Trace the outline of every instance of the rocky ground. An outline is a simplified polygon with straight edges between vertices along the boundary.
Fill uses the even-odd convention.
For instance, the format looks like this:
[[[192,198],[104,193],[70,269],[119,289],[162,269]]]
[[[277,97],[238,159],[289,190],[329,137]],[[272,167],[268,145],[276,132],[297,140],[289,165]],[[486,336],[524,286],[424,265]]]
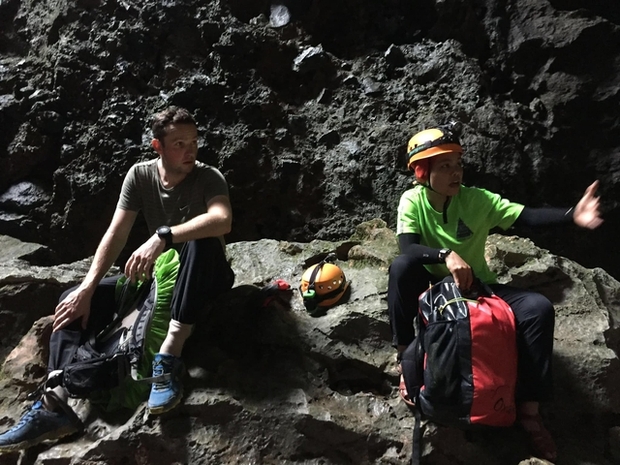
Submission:
[[[185,378],[186,393],[181,407],[159,418],[145,418],[143,406],[135,412],[104,414],[82,400],[74,404],[88,424],[86,434],[52,447],[40,446],[26,454],[0,455],[0,464],[251,464],[404,464],[410,460],[413,417],[397,395],[397,378],[387,316],[387,267],[396,252],[395,234],[378,221],[362,225],[349,241],[303,243],[268,240],[230,244],[228,248],[237,277],[235,288],[218,300],[210,317],[205,320],[184,351],[189,373]],[[620,339],[620,284],[601,269],[588,269],[517,237],[493,235],[487,245],[488,257],[503,282],[533,288],[550,298],[556,307],[554,374],[556,390],[555,400],[545,407],[545,415],[559,445],[558,465],[610,465],[620,460],[620,397],[617,387],[620,380],[620,366],[617,355]],[[39,267],[28,264],[28,255],[41,248],[12,241],[2,249],[14,252],[0,265],[0,326],[4,335],[12,325],[15,336],[2,340],[6,345],[17,345],[4,362],[0,393],[2,429],[12,424],[22,411],[24,395],[38,383],[45,372],[45,352],[38,350],[49,336],[51,317],[39,318],[20,343],[17,333],[30,327],[37,317],[14,323],[25,307],[53,308],[59,289],[78,279],[81,262],[68,267]],[[510,428],[471,433],[426,424],[424,464],[480,465],[542,464],[529,456],[526,439],[518,429]],[[296,287],[307,264],[333,250],[352,285],[349,297],[323,315],[314,318],[306,312]],[[257,306],[258,288],[279,278],[295,285],[293,290],[267,307]]]
[[[540,290],[556,304],[556,398],[547,413],[561,448],[559,464],[606,464],[620,461],[618,396],[618,282],[620,270],[614,247],[620,225],[620,142],[619,99],[620,3],[603,0],[385,0],[167,0],[162,2],[125,0],[0,0],[0,293],[0,357],[3,363],[0,427],[8,426],[19,416],[23,397],[43,375],[45,354],[35,350],[49,334],[49,315],[60,292],[81,278],[114,210],[123,176],[132,163],[152,156],[148,119],[153,112],[169,104],[184,105],[196,115],[202,139],[198,158],[219,168],[229,181],[234,216],[233,232],[227,240],[240,286],[220,302],[222,321],[212,321],[190,352],[189,392],[181,409],[168,417],[146,421],[141,412],[94,422],[79,442],[0,458],[3,463],[325,463],[404,463],[408,459],[411,418],[396,398],[392,354],[385,312],[386,269],[396,247],[385,228],[368,247],[351,247],[349,239],[360,223],[378,217],[394,230],[396,202],[412,181],[402,163],[407,140],[416,131],[452,118],[460,123],[465,150],[466,184],[485,187],[531,206],[574,204],[591,180],[600,179],[605,224],[593,233],[569,227],[541,231],[513,230],[509,233],[533,238],[536,245],[523,239],[492,236],[488,254],[504,280]],[[335,247],[353,284],[350,300],[317,319],[305,314],[295,290],[289,304],[243,313],[258,287],[280,276],[296,284],[306,261]],[[478,437],[429,426],[427,464],[518,463],[527,457],[523,437],[511,430]],[[139,224],[123,256],[139,243],[146,226]],[[251,343],[238,345],[237,330]]]

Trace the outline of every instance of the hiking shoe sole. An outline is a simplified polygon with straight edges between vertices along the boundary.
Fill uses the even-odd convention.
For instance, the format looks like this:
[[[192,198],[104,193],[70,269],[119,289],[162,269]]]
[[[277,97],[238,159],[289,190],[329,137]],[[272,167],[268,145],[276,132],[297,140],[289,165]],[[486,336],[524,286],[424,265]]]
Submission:
[[[22,450],[32,447],[47,441],[56,441],[74,434],[79,431],[76,427],[69,425],[45,433],[39,437],[13,444],[0,445],[0,452],[8,452]]]
[[[152,407],[147,406],[148,413],[154,415],[159,415],[165,413],[174,409],[179,405],[183,395],[183,390],[181,389],[178,396],[171,402],[165,405],[160,406]]]

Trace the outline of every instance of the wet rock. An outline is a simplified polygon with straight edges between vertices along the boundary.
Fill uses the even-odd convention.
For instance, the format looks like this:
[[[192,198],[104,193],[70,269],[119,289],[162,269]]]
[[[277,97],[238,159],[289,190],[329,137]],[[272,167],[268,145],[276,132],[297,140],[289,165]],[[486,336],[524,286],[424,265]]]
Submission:
[[[303,50],[293,61],[293,70],[302,74],[325,69],[331,66],[331,62],[327,53],[323,50],[322,46],[318,46],[314,47],[309,47]]]
[[[29,123],[24,123],[20,127],[16,135],[7,148],[7,157],[0,159],[0,187],[6,184],[23,178],[32,173],[35,168],[42,165],[52,157],[52,143],[49,137],[43,134],[43,132]]]
[[[613,242],[620,223],[617,189],[620,177],[616,155],[620,132],[614,111],[620,86],[618,8],[595,3],[522,1],[507,8],[492,1],[484,9],[460,2],[353,1],[305,0],[197,0],[151,1],[73,2],[4,0],[0,10],[0,192],[21,181],[43,181],[53,193],[53,200],[27,213],[0,213],[0,232],[43,241],[63,256],[78,259],[91,253],[107,227],[124,175],[131,163],[154,156],[149,146],[149,116],[168,102],[189,106],[196,116],[205,139],[215,144],[200,148],[200,158],[222,169],[224,174],[251,173],[230,185],[236,221],[229,240],[253,240],[264,236],[303,241],[346,237],[358,222],[378,216],[394,225],[399,195],[412,183],[402,159],[408,137],[418,128],[434,125],[456,116],[463,124],[467,184],[482,186],[528,206],[563,205],[577,201],[590,181],[599,177],[606,224],[592,235],[574,228],[539,229],[523,233],[587,266],[600,266],[620,277],[620,265],[604,245]],[[344,141],[352,130],[373,139],[354,177],[325,166],[347,166],[348,150],[316,151],[317,136],[336,128]],[[287,26],[273,27],[268,23],[272,5],[286,6],[291,16]],[[298,179],[291,180],[281,171],[289,158],[303,159]],[[108,107],[111,101],[125,101],[132,114]],[[380,86],[380,94],[364,84],[366,77]],[[275,137],[284,126],[290,136]],[[246,166],[249,158],[257,161],[250,170]]]
[[[381,85],[373,80],[373,79],[369,77],[365,77],[362,81],[362,88],[365,94],[373,96],[373,95],[377,95],[381,94],[382,90]]]
[[[272,4],[270,8],[270,16],[269,20],[270,26],[276,28],[286,26],[291,20],[291,15],[287,6],[279,4]]]
[[[327,104],[330,102],[331,98],[331,91],[327,89],[322,89],[318,96],[316,100],[319,103],[323,104]]]
[[[393,44],[391,44],[388,48],[384,54],[387,63],[395,67],[400,67],[404,66],[407,62],[405,56],[400,47]]]
[[[350,86],[358,86],[359,84],[359,80],[355,75],[349,74],[343,80],[343,84]]]
[[[6,191],[0,195],[0,209],[5,209],[20,213],[29,213],[31,209],[45,204],[51,199],[51,195],[42,187],[31,182],[24,181],[12,186]]]

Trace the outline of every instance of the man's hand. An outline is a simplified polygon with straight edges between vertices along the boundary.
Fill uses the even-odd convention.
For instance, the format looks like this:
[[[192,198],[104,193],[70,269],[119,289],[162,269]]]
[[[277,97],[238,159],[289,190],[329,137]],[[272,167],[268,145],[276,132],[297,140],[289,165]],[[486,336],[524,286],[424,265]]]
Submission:
[[[598,179],[588,187],[580,201],[579,201],[575,207],[573,215],[573,220],[578,226],[589,229],[595,229],[603,223],[599,210],[600,200],[595,194],[599,184]]]
[[[54,332],[62,329],[79,318],[82,318],[81,325],[83,329],[86,329],[90,313],[92,293],[91,293],[82,288],[78,288],[67,295],[65,299],[56,306],[54,317],[53,330]]]
[[[154,263],[159,256],[163,251],[165,247],[165,242],[156,234],[152,236],[133,253],[127,262],[125,268],[125,276],[133,282],[137,280],[147,280],[151,278]]]
[[[452,251],[446,258],[445,263],[448,269],[452,275],[456,285],[463,293],[470,289],[473,284],[473,273],[471,268],[456,252]]]

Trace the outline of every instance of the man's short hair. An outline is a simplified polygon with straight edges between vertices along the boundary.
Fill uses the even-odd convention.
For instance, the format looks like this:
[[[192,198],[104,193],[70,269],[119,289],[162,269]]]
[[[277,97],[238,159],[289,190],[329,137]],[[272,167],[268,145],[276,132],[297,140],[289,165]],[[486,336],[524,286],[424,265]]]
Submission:
[[[160,140],[163,144],[163,140],[167,133],[166,130],[167,126],[171,124],[192,124],[196,127],[196,123],[193,117],[187,109],[175,106],[171,106],[155,114],[153,118],[152,128],[153,138]]]

